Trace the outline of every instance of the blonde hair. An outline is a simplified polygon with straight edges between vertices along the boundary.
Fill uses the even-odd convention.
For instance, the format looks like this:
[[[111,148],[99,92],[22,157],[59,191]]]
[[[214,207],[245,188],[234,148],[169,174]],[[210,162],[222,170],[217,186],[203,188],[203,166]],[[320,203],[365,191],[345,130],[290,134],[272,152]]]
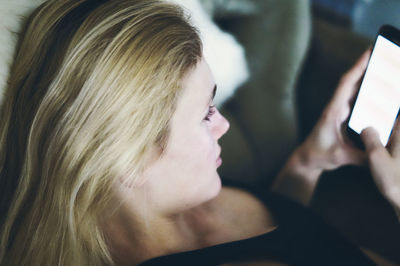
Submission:
[[[3,216],[1,223],[0,265],[90,265],[113,264],[101,226],[102,218],[113,196],[112,187],[122,174],[130,182],[134,182],[143,167],[150,148],[156,144],[166,145],[169,123],[182,90],[181,83],[186,73],[195,66],[202,56],[201,42],[195,28],[191,25],[185,12],[176,6],[155,0],[86,0],[57,0],[44,3],[28,19],[17,49],[0,115],[1,126],[0,137],[0,210]]]

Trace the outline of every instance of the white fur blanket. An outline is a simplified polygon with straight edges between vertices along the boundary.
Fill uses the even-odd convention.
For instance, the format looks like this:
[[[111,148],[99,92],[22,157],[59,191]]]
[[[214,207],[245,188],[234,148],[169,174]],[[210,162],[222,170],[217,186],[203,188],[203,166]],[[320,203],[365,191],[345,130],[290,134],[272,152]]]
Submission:
[[[214,75],[215,80],[218,85],[218,92],[216,96],[215,103],[219,105],[232,95],[237,87],[247,79],[249,75],[243,47],[235,41],[232,35],[222,32],[212,21],[210,16],[204,9],[199,0],[167,0],[183,5],[191,14],[193,23],[199,28],[204,46],[204,54]],[[7,80],[10,66],[15,48],[17,37],[23,18],[32,11],[32,9],[39,5],[44,0],[1,0],[0,7],[0,100],[0,104],[3,99],[3,93]]]

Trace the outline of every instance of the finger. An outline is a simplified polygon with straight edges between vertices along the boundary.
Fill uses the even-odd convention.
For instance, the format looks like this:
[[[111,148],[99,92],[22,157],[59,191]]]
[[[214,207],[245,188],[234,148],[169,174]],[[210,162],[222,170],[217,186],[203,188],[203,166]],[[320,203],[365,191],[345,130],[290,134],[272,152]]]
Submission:
[[[367,49],[356,62],[352,68],[343,76],[343,79],[349,82],[350,83],[356,83],[361,77],[364,73],[368,64],[369,59],[371,54],[371,49]]]
[[[378,132],[373,128],[372,127],[368,127],[361,132],[361,138],[365,146],[369,162],[373,165],[380,164],[384,161],[388,160],[390,156],[388,152],[381,142],[379,136]]]
[[[339,92],[337,92],[343,95],[341,96],[347,99],[351,98],[356,92],[358,88],[356,85],[361,79],[365,71],[368,64],[369,58],[371,54],[371,49],[367,49],[357,61],[353,67],[343,76],[339,84]]]
[[[360,165],[365,165],[368,159],[363,151],[353,147],[349,147],[346,149],[345,160],[349,163],[347,164]]]
[[[367,153],[371,152],[371,151],[383,148],[384,150],[384,148],[379,138],[379,134],[378,133],[374,128],[370,127],[368,127],[362,131],[360,135],[363,142],[365,146]]]
[[[398,117],[393,128],[391,136],[389,142],[388,146],[389,150],[394,157],[396,157],[400,156],[400,118]]]

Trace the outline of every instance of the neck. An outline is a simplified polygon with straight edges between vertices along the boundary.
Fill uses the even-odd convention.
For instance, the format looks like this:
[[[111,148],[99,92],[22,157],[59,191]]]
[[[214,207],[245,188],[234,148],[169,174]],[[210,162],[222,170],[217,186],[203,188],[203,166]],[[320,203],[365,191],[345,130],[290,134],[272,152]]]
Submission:
[[[105,231],[112,256],[118,265],[127,265],[138,264],[148,259],[164,255],[196,249],[207,246],[206,237],[212,233],[214,227],[212,226],[213,222],[206,205],[191,209],[185,212],[168,216],[163,216],[150,214],[148,210],[140,215],[133,215],[132,212],[123,207],[107,220]]]

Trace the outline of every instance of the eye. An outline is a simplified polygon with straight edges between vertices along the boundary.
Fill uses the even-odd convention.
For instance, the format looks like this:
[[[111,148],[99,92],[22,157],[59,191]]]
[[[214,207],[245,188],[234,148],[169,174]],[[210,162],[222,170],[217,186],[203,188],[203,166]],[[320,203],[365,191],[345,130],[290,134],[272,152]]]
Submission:
[[[210,121],[210,120],[212,116],[215,112],[216,110],[215,111],[216,107],[213,105],[209,106],[209,108],[208,113],[204,119],[204,120],[209,121]]]

